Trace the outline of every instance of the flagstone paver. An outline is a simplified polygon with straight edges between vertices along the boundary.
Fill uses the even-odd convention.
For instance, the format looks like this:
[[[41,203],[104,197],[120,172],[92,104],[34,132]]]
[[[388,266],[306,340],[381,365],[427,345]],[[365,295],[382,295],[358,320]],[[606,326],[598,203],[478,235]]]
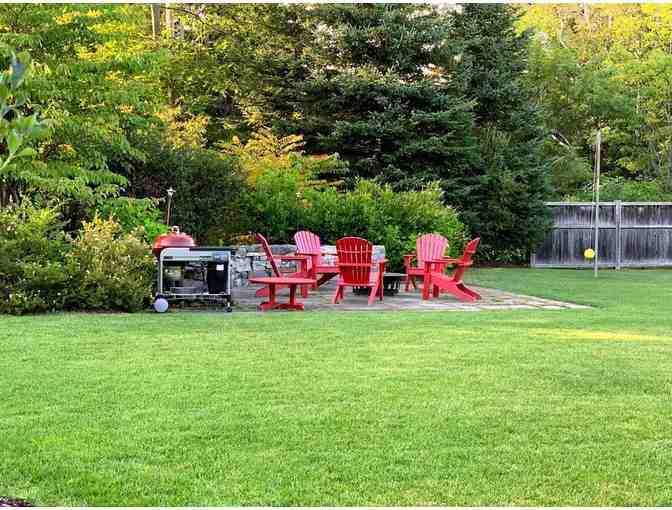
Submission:
[[[355,294],[347,290],[345,298],[339,305],[331,305],[331,299],[335,290],[335,284],[331,282],[321,287],[318,291],[310,290],[308,298],[299,298],[305,305],[305,311],[322,310],[338,311],[381,310],[472,311],[542,309],[548,310],[587,309],[591,307],[574,303],[564,302],[508,292],[490,288],[472,287],[481,294],[483,299],[473,303],[465,303],[458,300],[451,295],[443,294],[438,298],[433,298],[427,301],[423,301],[419,290],[408,292],[400,291],[396,296],[386,296],[383,302],[378,301],[372,306],[367,305],[368,296]],[[254,286],[234,288],[234,298],[236,310],[243,311],[256,311],[262,299],[255,297],[254,293],[260,287]],[[279,291],[280,300],[286,299],[287,290]]]

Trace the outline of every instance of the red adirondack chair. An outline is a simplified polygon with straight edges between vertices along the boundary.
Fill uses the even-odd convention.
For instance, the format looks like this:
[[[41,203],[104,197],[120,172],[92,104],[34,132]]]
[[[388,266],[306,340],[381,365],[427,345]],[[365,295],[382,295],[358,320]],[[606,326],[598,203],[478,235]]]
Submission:
[[[278,268],[277,261],[293,261],[298,263],[300,267],[299,271],[285,275],[286,277],[307,278],[308,274],[307,266],[309,257],[300,255],[289,255],[277,256],[273,255],[269,244],[266,238],[259,233],[255,233],[255,237],[261,245],[264,252],[270,264],[274,276],[279,277],[283,276]],[[262,287],[255,292],[256,297],[269,297],[269,287]],[[307,285],[301,285],[301,291],[302,297],[306,298],[308,294],[308,289]],[[276,289],[290,287],[287,285],[276,285]]]
[[[314,288],[316,288],[339,274],[338,265],[324,264],[323,256],[329,254],[322,251],[320,237],[309,231],[298,231],[294,236],[296,247],[296,254],[309,256],[308,271],[309,277],[318,280]]]
[[[344,296],[344,290],[346,286],[355,287],[369,287],[371,291],[369,296],[368,305],[373,304],[377,295],[382,302],[384,287],[383,282],[386,260],[374,264],[372,259],[373,255],[373,244],[366,240],[356,237],[346,237],[337,240],[336,244],[340,276],[335,294],[332,299],[332,304],[337,304]],[[378,272],[372,271],[377,264]]]
[[[482,298],[479,294],[473,290],[468,288],[463,282],[462,278],[467,268],[473,264],[472,258],[476,251],[481,238],[476,238],[468,243],[461,258],[457,259],[444,257],[439,258],[435,260],[425,260],[425,279],[423,287],[423,300],[429,299],[430,287],[434,297],[438,297],[441,291],[450,293],[463,301],[472,302]],[[455,268],[452,275],[448,275],[443,272],[447,264],[454,264]]]
[[[425,261],[443,258],[448,247],[448,240],[443,236],[436,234],[426,234],[416,238],[416,253],[403,256],[406,275],[405,278],[405,290],[409,291],[411,283],[416,289],[415,277],[425,276]],[[416,266],[411,265],[414,257],[416,260]],[[436,266],[434,270],[440,270]],[[445,265],[441,270],[445,270]]]

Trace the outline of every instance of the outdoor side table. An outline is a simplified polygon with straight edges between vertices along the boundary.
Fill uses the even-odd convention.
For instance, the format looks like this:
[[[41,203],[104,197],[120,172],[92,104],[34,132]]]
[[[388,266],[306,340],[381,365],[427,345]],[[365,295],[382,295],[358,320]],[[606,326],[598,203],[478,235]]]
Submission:
[[[398,294],[401,282],[406,274],[398,273],[385,272],[383,276],[384,296],[393,296]],[[369,295],[370,289],[366,287],[354,287],[353,292],[358,295]]]
[[[384,295],[396,295],[399,291],[401,281],[405,278],[405,274],[399,273],[385,272],[383,277],[384,287]]]
[[[304,310],[304,304],[296,301],[296,290],[299,285],[305,286],[315,284],[317,280],[310,278],[274,277],[251,277],[248,282],[256,284],[267,285],[269,290],[269,300],[260,304],[260,310],[265,311],[275,309]],[[290,291],[289,302],[285,303],[279,303],[276,299],[276,289],[278,286],[283,287],[289,287]]]

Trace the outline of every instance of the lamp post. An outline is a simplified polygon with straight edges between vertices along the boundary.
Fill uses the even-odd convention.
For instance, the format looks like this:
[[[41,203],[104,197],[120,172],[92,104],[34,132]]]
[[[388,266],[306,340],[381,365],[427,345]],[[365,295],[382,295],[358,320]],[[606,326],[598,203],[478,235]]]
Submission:
[[[166,224],[170,226],[170,218],[171,208],[172,198],[175,193],[175,191],[172,187],[167,190],[168,198],[166,216]]]

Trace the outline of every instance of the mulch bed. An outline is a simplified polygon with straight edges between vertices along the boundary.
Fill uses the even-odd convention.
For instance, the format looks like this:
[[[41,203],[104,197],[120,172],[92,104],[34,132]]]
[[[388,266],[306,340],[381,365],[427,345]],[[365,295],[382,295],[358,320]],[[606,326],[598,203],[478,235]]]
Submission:
[[[25,500],[17,498],[4,497],[0,496],[0,507],[31,507],[35,505]]]

